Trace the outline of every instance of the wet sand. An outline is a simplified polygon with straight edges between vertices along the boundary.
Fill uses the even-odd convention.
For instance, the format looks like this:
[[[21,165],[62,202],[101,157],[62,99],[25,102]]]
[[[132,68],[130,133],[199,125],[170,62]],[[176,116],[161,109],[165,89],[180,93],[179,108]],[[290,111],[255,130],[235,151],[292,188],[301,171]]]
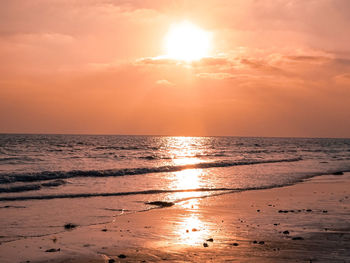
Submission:
[[[272,189],[241,192],[199,199],[192,199],[166,208],[154,209],[149,211],[122,215],[117,210],[113,222],[99,225],[76,227],[59,234],[25,239],[0,244],[0,262],[150,262],[154,261],[195,262],[350,262],[350,172],[343,175],[318,176],[296,185]]]

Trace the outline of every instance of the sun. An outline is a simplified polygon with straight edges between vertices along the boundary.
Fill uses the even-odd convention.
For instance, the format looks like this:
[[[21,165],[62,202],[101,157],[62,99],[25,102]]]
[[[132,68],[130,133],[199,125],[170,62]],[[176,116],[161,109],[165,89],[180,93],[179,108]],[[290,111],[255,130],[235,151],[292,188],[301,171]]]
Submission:
[[[209,55],[211,44],[211,33],[204,30],[195,25],[188,21],[184,21],[180,23],[172,25],[169,30],[165,38],[166,57],[173,59],[179,60],[190,61],[198,60]]]

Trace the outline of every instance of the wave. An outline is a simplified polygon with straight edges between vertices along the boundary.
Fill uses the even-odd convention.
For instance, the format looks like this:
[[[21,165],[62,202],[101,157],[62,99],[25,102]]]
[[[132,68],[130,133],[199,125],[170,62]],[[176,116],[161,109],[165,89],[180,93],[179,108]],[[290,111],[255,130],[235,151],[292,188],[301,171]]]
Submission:
[[[255,190],[264,190],[288,186],[293,185],[299,183],[316,176],[329,175],[329,174],[338,175],[342,175],[346,172],[350,172],[350,170],[342,170],[344,171],[328,172],[319,172],[311,174],[304,175],[303,177],[296,178],[292,181],[280,184],[275,184],[241,188],[229,188],[225,187],[217,188],[204,188],[182,189],[156,189],[136,191],[124,192],[113,192],[91,193],[79,193],[57,194],[45,195],[11,196],[0,197],[0,201],[16,201],[39,200],[62,199],[84,198],[103,197],[124,196],[133,195],[146,195],[163,194],[170,193],[193,192],[200,192],[209,193],[213,192],[213,194],[206,195],[200,196],[195,196],[182,198],[172,201],[172,203],[176,203],[184,201],[195,198],[200,198],[223,194],[232,193]]]
[[[39,184],[29,184],[17,186],[0,187],[0,193],[11,193],[22,192],[39,190],[43,188],[44,187],[57,187],[66,183],[64,180],[58,179],[56,180],[55,180]]]
[[[238,191],[244,191],[253,190],[266,189],[267,187],[251,187],[249,188],[206,188],[184,189],[180,189],[174,190],[168,189],[164,190],[158,189],[160,190],[146,190],[142,191],[120,192],[96,193],[88,193],[66,194],[39,195],[27,196],[16,196],[0,197],[0,201],[13,201],[36,200],[62,199],[80,198],[99,197],[124,196],[131,195],[142,195],[159,194],[168,193],[191,192],[208,192],[229,191],[233,192]],[[267,188],[272,188],[270,186]],[[275,187],[277,186],[272,186]]]
[[[8,157],[0,158],[0,164],[6,163],[8,164],[17,163],[21,163],[37,161],[41,161],[41,159],[37,158],[31,158],[26,156],[23,156],[19,157]]]
[[[0,188],[0,193],[10,193],[21,192],[30,191],[39,190],[41,189],[41,185],[39,184],[29,184],[31,185],[14,186],[10,187],[6,187]]]
[[[132,146],[98,146],[93,149],[98,150],[143,150],[143,148],[142,147]]]
[[[35,173],[2,174],[0,174],[0,184],[3,184],[17,182],[31,182],[51,180],[58,179],[63,179],[79,177],[112,177],[130,175],[136,175],[152,173],[173,172],[189,169],[200,169],[220,167],[226,167],[244,165],[250,165],[271,163],[288,162],[296,162],[302,160],[301,158],[292,158],[290,159],[259,160],[226,161],[212,162],[208,162],[184,165],[170,166],[166,166],[143,168],[130,168],[111,170],[83,170],[61,171],[46,171]]]
[[[221,157],[228,156],[227,154],[223,153],[218,152],[220,153],[206,154],[197,154],[194,156],[198,158],[205,157]]]

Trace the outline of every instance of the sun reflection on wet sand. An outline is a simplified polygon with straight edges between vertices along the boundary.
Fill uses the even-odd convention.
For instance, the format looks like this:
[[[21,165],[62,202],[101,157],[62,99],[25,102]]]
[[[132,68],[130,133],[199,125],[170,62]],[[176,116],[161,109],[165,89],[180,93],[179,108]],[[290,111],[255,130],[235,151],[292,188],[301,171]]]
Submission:
[[[190,199],[186,201],[179,204],[184,208],[189,209],[198,209],[199,202],[198,199]],[[190,195],[193,196],[193,195],[194,194]],[[190,194],[192,193],[187,193]]]
[[[186,245],[191,245],[189,246],[201,244],[207,239],[209,235],[209,231],[205,224],[200,220],[198,215],[196,214],[192,214],[187,217],[183,218],[184,219],[177,224],[173,230],[174,236],[178,237],[175,239],[179,244]]]

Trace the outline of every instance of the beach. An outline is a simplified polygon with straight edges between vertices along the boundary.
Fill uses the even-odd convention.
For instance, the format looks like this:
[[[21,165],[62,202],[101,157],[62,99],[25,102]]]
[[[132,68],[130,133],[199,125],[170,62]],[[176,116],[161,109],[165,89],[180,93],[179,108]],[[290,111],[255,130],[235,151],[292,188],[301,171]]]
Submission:
[[[314,177],[293,185],[270,189],[246,191],[201,198],[194,198],[176,204],[170,207],[157,208],[142,212],[130,213],[115,212],[112,222],[87,226],[77,226],[54,235],[22,239],[10,242],[5,242],[0,245],[1,262],[149,262],[158,261],[181,262],[338,262],[350,262],[350,172],[343,175],[327,175]]]
[[[206,0],[73,0],[1,0],[0,5],[0,179],[0,263],[207,262],[350,262],[350,33],[350,0]]]

